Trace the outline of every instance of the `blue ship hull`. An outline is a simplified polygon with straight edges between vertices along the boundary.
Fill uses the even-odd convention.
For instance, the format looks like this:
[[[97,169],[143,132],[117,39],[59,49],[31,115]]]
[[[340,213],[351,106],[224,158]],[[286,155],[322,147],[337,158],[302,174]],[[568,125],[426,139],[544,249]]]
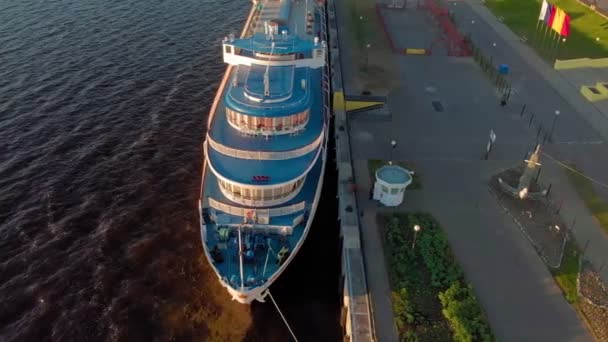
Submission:
[[[247,304],[255,300],[264,301],[268,288],[288,266],[304,243],[311,227],[323,185],[329,124],[327,72],[324,42],[319,42],[318,35],[325,34],[324,26],[319,24],[324,18],[323,4],[286,0],[258,3],[252,11],[248,26],[257,18],[254,34],[246,27],[240,39],[224,39],[224,60],[231,64],[225,75],[211,110],[204,150],[205,156],[199,205],[201,233],[205,254],[222,284],[236,301]],[[264,23],[264,33],[260,32],[260,23]],[[272,27],[273,23],[281,28],[280,35],[277,28]]]

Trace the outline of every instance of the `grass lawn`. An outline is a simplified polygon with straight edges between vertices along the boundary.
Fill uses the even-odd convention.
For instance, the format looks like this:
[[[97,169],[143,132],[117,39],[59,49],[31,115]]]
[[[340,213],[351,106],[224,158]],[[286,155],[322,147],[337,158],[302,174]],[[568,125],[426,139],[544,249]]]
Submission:
[[[380,44],[384,45],[385,41],[381,25],[375,11],[374,2],[371,0],[345,0],[348,5],[350,13],[350,24],[349,26],[359,49],[364,49],[368,43],[373,45]]]
[[[462,270],[455,259],[444,233],[438,223],[429,213],[394,213],[378,215],[378,222],[383,231],[384,252],[387,263],[395,321],[400,337],[400,341],[493,341],[494,337],[471,287],[464,279]],[[418,225],[423,228],[414,236],[413,225]]]
[[[599,197],[595,190],[591,181],[590,180],[575,172],[567,170],[567,176],[571,183],[575,188],[579,195],[593,215],[604,231],[608,233],[608,203],[603,198]]]
[[[577,289],[577,279],[579,272],[579,261],[580,253],[572,240],[569,240],[566,244],[565,250],[561,266],[556,270],[552,270],[553,275],[558,285],[562,290],[567,301],[575,306],[578,300]]]
[[[558,59],[589,58],[602,58],[608,56],[608,20],[574,0],[551,0],[550,2],[563,9],[571,18],[571,32],[565,43],[559,48]],[[540,1],[522,0],[486,0],[487,7],[498,17],[502,16],[506,25],[519,36],[526,36],[530,45],[542,54],[542,50],[534,40],[538,16],[540,11]],[[600,37],[599,43],[595,38]],[[550,46],[546,42],[544,46]]]
[[[389,164],[386,160],[368,160],[368,167],[370,174],[371,179],[375,181],[375,174],[376,170],[382,166]],[[413,190],[422,189],[422,184],[419,172],[415,172],[413,176],[412,182],[407,188],[407,190]],[[411,171],[416,171],[413,164],[405,162],[397,161],[393,163],[407,169]]]

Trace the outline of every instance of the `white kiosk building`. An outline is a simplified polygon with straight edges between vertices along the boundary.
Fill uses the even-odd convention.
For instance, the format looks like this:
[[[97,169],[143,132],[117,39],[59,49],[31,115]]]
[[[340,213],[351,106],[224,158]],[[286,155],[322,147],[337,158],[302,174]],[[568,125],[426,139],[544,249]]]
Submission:
[[[373,195],[373,199],[379,201],[386,206],[397,206],[402,203],[405,190],[412,182],[412,176],[410,171],[402,167],[395,165],[385,165],[378,169],[375,174],[375,181]]]

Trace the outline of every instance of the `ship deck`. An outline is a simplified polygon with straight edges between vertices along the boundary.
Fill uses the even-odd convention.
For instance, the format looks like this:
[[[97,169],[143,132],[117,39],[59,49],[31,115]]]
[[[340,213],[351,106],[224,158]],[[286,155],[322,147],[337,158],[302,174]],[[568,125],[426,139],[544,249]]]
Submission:
[[[270,136],[266,136],[245,134],[237,131],[228,123],[223,96],[219,103],[212,125],[208,133],[213,140],[225,146],[230,148],[248,151],[265,151],[269,152],[282,151],[290,151],[310,144],[322,134],[324,123],[324,119],[322,111],[322,95],[320,90],[311,92],[312,104],[309,121],[304,129],[294,134],[287,134]],[[321,82],[321,70],[310,70],[310,81],[314,88]]]
[[[253,244],[253,258],[243,263],[243,270],[246,288],[261,286],[282,266],[278,262],[277,254],[284,245],[291,252],[304,236],[306,226],[312,217],[308,215],[321,175],[323,161],[320,157],[310,172],[300,193],[290,201],[279,206],[269,208],[284,207],[303,202],[307,203],[305,209],[291,214],[275,217],[271,217],[269,225],[280,226],[289,226],[298,215],[305,213],[304,221],[295,227],[290,235],[262,233],[244,234],[252,242],[248,242],[246,248]],[[240,266],[237,230],[233,229],[229,241],[221,245],[219,230],[222,226],[231,225],[237,225],[243,222],[243,218],[218,211],[216,222],[210,222],[204,227],[207,239],[205,243],[208,251],[213,251],[217,245],[223,259],[222,263],[211,259],[214,266],[225,281],[236,289],[240,288]],[[224,197],[220,190],[214,175],[210,172],[205,179],[205,194],[219,202],[234,205],[231,201]],[[264,247],[259,244],[261,238],[268,247]],[[203,203],[203,207],[208,207],[207,203]],[[269,260],[266,266],[267,256]]]
[[[237,85],[230,85],[224,100],[230,107],[237,112],[260,117],[281,117],[303,111],[311,105],[310,88],[314,89],[315,85],[310,83],[308,68],[295,68],[291,66],[277,66],[268,68],[269,78],[269,95],[264,97],[264,74],[267,67],[260,65],[253,64],[250,66],[240,65],[236,72]],[[301,79],[308,83],[304,90],[300,85]],[[279,103],[273,102],[277,99],[285,99]],[[261,99],[258,101],[252,101],[248,98]]]
[[[268,208],[272,208],[283,207],[299,203],[304,201],[308,204],[310,204],[314,198],[316,187],[319,177],[321,177],[320,171],[321,169],[320,164],[322,164],[323,160],[322,156],[320,156],[308,174],[300,192],[295,197],[289,201],[280,205],[265,207]],[[216,176],[211,172],[207,172],[204,183],[204,189],[203,206],[207,207],[208,205],[205,200],[209,197],[224,203],[250,209],[250,207],[234,203],[223,195],[218,185]]]
[[[318,148],[302,156],[294,158],[281,160],[266,160],[244,159],[227,156],[212,149],[208,149],[208,155],[212,168],[230,181],[242,184],[271,185],[284,183],[293,181],[301,176],[312,164],[319,153],[320,146]],[[262,184],[255,180],[255,176],[263,176],[267,178]]]
[[[290,254],[300,248],[314,215],[315,199],[319,194],[325,160],[325,151],[314,161],[318,149],[304,155],[301,164],[295,159],[286,160],[289,164],[277,163],[271,160],[240,159],[213,152],[209,154],[212,165],[222,164],[221,174],[236,177],[243,181],[249,179],[253,174],[270,176],[271,181],[286,179],[299,172],[304,174],[306,162],[310,163],[314,162],[308,173],[300,191],[288,201],[279,205],[264,207],[263,209],[278,210],[303,203],[303,209],[283,215],[271,216],[266,225],[270,227],[289,227],[290,234],[286,234],[281,229],[271,230],[247,227],[243,225],[243,216],[233,215],[223,211],[210,208],[209,199],[228,205],[245,209],[253,208],[232,202],[222,194],[216,177],[208,167],[203,182],[201,198],[202,226],[205,248],[213,267],[226,285],[238,291],[246,291],[265,286],[277,276],[287,264],[279,264],[278,256],[282,248],[287,248]],[[283,152],[295,150],[310,145],[328,129],[323,109],[322,91],[320,86],[322,69],[307,70],[310,93],[311,108],[309,121],[306,128],[296,134],[287,134],[269,137],[248,135],[237,131],[228,123],[226,117],[225,96],[230,84],[226,84],[209,127],[208,132],[209,138],[222,145],[237,150],[252,151]],[[308,3],[308,8],[315,16],[315,24],[311,35],[306,32],[306,1],[299,0],[291,4],[289,20],[290,34],[296,35],[300,38],[310,40],[317,31],[318,18],[312,1]],[[264,8],[256,23],[256,32],[263,32],[263,22],[276,16],[276,1],[262,0]],[[234,67],[227,79],[231,80],[238,71],[239,67]],[[241,255],[243,259],[242,279],[240,261]],[[303,220],[299,223],[295,220],[303,215]],[[241,243],[239,247],[239,229],[241,233]],[[319,148],[325,148],[325,141]],[[285,88],[283,84],[279,90]]]

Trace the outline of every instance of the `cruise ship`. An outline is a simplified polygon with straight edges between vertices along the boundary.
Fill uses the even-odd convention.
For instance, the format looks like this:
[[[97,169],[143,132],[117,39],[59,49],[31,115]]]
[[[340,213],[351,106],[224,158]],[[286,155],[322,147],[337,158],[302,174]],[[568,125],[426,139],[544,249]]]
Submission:
[[[264,302],[269,287],[286,269],[304,243],[311,227],[322,189],[326,158],[329,127],[329,87],[324,2],[308,0],[264,0],[254,2],[247,24],[240,37],[228,36],[222,42],[223,58],[228,67],[210,112],[206,138],[203,146],[204,158],[199,210],[204,251],[220,282],[234,299],[241,303],[248,304],[255,300]]]

